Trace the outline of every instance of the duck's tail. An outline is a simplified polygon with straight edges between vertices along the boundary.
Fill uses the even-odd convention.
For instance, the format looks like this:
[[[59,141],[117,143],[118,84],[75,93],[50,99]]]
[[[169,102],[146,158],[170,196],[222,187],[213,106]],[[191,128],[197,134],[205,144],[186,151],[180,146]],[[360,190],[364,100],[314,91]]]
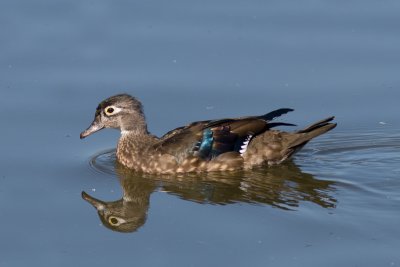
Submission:
[[[312,133],[312,137],[310,138],[313,138],[326,132],[336,127],[337,124],[335,123],[330,123],[335,117],[333,116],[317,122],[313,124],[302,130],[298,131],[298,133]]]
[[[335,118],[333,116],[317,122],[309,126],[302,130],[300,130],[294,133],[289,134],[288,139],[286,153],[285,158],[289,158],[298,151],[312,139],[329,131],[336,127],[338,124],[330,122]]]

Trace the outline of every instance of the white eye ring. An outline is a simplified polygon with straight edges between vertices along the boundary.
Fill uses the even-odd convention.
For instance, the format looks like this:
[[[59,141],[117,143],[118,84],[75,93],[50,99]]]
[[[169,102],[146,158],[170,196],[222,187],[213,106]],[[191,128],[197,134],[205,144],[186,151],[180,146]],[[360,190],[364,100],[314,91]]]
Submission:
[[[114,106],[107,106],[104,110],[105,114],[109,116],[119,113],[121,110],[122,109]]]

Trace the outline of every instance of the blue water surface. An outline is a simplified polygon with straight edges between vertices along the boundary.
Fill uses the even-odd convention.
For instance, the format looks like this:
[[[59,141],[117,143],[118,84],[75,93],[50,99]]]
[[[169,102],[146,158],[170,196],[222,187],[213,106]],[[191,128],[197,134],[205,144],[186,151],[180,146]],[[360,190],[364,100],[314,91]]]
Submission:
[[[0,119],[3,123],[0,136],[0,214],[0,266],[213,266],[400,266],[400,165],[399,76],[400,56],[400,1],[314,1],[207,0],[203,1],[161,0],[129,1],[2,0],[0,4]],[[281,119],[302,126],[335,114],[338,128],[308,144],[290,163],[274,168],[261,168],[248,172],[165,178],[122,173],[115,165],[114,149],[120,133],[110,130],[100,132],[83,141],[79,139],[79,133],[87,127],[93,118],[96,106],[104,98],[122,92],[137,96],[144,104],[150,131],[159,136],[173,128],[198,120],[262,114],[277,108],[288,107],[296,110]],[[130,208],[141,222],[126,233],[110,229],[102,223],[94,208],[81,198],[81,191],[107,202],[120,200],[124,191],[142,198],[144,204]]]

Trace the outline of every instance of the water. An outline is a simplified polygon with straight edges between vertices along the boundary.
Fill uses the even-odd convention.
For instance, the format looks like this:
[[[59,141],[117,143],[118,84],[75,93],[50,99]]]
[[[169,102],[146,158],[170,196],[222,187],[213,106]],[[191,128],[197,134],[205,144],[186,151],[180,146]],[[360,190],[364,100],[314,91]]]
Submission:
[[[400,63],[399,1],[351,1],[224,1],[121,1],[117,3],[104,1],[5,1],[0,2],[0,96],[1,146],[0,167],[0,266],[106,266],[113,265],[164,266],[399,266],[400,174],[398,101],[400,97],[398,67]],[[115,131],[103,131],[81,141],[78,134],[92,121],[96,105],[104,98],[120,92],[132,93],[143,101],[150,131],[160,136],[170,129],[197,120],[259,114],[281,107],[293,107],[296,111],[284,116],[283,121],[295,123],[300,127],[334,114],[339,126],[331,132],[312,141],[290,163],[272,168],[259,168],[252,171],[217,174],[164,177],[134,175],[115,164],[114,150],[119,134]],[[100,201],[111,202],[110,210],[124,213],[131,222],[126,229],[109,229],[106,222],[102,223],[95,209],[81,197],[82,190]],[[120,201],[124,192],[139,201],[130,203]]]

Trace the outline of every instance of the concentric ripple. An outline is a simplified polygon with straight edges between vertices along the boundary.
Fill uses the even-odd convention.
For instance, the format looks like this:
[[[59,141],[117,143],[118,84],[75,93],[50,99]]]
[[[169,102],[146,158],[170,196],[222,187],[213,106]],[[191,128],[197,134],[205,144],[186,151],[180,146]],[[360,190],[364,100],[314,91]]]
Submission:
[[[320,178],[333,180],[346,190],[362,191],[369,195],[379,198],[389,198],[400,199],[399,191],[400,191],[398,179],[400,176],[400,131],[392,128],[390,132],[386,129],[357,132],[352,131],[344,132],[338,132],[327,135],[313,141],[302,151],[295,157],[295,162],[300,166],[302,170],[315,174]]]
[[[98,152],[89,159],[89,166],[94,170],[97,172],[105,174],[115,175],[116,150],[114,149],[109,149]]]

